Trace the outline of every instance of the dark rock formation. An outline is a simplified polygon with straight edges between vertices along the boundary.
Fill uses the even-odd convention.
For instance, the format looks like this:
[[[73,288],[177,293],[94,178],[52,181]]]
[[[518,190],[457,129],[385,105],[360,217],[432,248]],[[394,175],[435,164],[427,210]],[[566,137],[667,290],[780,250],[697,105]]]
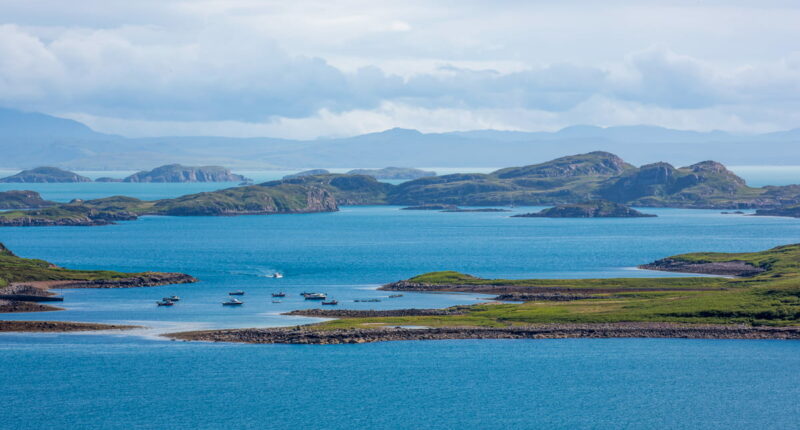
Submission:
[[[619,218],[642,217],[656,217],[656,215],[646,214],[621,204],[608,201],[598,200],[583,203],[567,204],[560,205],[534,213],[529,213],[514,215],[512,217],[536,217],[559,218]]]
[[[703,274],[727,276],[738,276],[743,277],[754,276],[767,270],[753,265],[743,261],[714,262],[688,261],[671,258],[664,258],[651,263],[639,266],[641,269],[674,272]]]
[[[772,216],[787,217],[800,218],[800,205],[791,205],[793,206],[788,206],[771,209],[760,209],[756,211],[755,216]]]
[[[129,329],[140,328],[139,326],[120,325],[112,324],[87,323],[55,321],[0,321],[0,332],[66,332],[89,331],[112,330],[125,330]]]
[[[0,179],[1,183],[58,183],[81,182],[91,182],[91,179],[74,173],[54,167],[38,167],[33,169],[23,171],[8,177]]]

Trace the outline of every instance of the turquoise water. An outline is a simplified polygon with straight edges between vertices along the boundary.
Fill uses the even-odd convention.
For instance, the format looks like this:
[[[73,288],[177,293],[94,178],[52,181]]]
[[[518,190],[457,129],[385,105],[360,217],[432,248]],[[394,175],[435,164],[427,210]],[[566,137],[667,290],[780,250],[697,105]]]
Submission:
[[[226,217],[153,217],[102,227],[3,228],[0,240],[21,256],[42,258],[71,268],[181,271],[201,278],[198,284],[132,289],[63,291],[65,312],[0,315],[4,319],[95,321],[144,325],[150,329],[118,334],[0,334],[0,360],[11,367],[0,375],[1,428],[344,428],[793,428],[798,418],[800,342],[625,339],[621,340],[475,341],[404,342],[327,346],[246,345],[170,342],[156,336],[159,332],[199,328],[290,325],[314,320],[281,316],[280,312],[320,305],[302,301],[300,291],[323,291],[340,300],[340,307],[360,309],[448,306],[485,300],[485,295],[409,294],[394,300],[376,286],[427,271],[450,269],[487,277],[558,277],[671,276],[633,269],[636,265],[677,253],[695,251],[749,251],[800,241],[800,221],[795,219],[725,215],[708,210],[645,209],[659,218],[589,220],[569,219],[508,218],[509,213],[445,213],[401,210],[397,207],[346,207],[336,213],[276,216]],[[246,290],[241,309],[220,306],[229,290]],[[138,184],[145,195],[178,192],[165,185],[195,184]],[[154,301],[175,293],[184,299],[172,308],[157,308]],[[72,184],[63,192],[82,193],[94,184]],[[286,291],[283,303],[272,303],[271,292]],[[358,298],[381,298],[380,303],[353,303]],[[113,195],[125,184],[106,184]],[[282,280],[267,277],[276,271],[286,274]],[[538,208],[516,208],[517,213]]]

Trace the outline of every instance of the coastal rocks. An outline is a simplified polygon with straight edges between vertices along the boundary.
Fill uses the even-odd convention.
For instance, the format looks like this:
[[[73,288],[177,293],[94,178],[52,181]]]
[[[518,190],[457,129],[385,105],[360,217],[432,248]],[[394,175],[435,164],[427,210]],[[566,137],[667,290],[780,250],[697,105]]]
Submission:
[[[55,202],[44,200],[38,192],[26,190],[12,190],[10,191],[0,192],[0,210],[19,209],[34,209],[47,207],[55,205]]]
[[[351,344],[386,341],[465,339],[541,339],[564,338],[682,338],[705,339],[800,339],[800,327],[758,327],[742,325],[700,325],[661,323],[609,323],[605,324],[548,324],[506,327],[464,327],[414,328],[392,327],[368,329],[339,329],[329,330],[298,327],[288,328],[242,329],[216,330],[174,333],[164,335],[173,339],[220,342],[307,344]]]
[[[158,167],[149,171],[142,171],[124,178],[122,182],[148,182],[167,183],[171,182],[175,183],[196,182],[242,182],[248,179],[243,176],[231,173],[230,170],[220,166],[185,166],[178,164],[171,164]]]
[[[459,209],[458,206],[451,204],[424,204],[422,205],[412,206],[401,208],[401,210],[454,210]]]
[[[656,217],[656,215],[643,213],[621,204],[602,200],[589,201],[591,202],[558,205],[552,208],[546,209],[536,213],[528,213],[511,216],[514,217],[536,217],[559,218],[622,218],[645,217]]]
[[[710,262],[696,261],[689,261],[672,258],[664,258],[651,263],[639,266],[640,269],[674,272],[704,274],[713,275],[747,277],[754,276],[766,271],[764,268],[758,267],[743,261]]]
[[[122,278],[116,278],[92,280],[88,281],[74,280],[57,281],[57,288],[120,288],[150,287],[165,285],[195,283],[199,280],[187,274],[178,273],[148,272],[140,275]]]
[[[755,212],[754,216],[772,216],[787,217],[800,218],[800,205],[792,205],[794,206],[789,206],[771,209],[760,209]]]
[[[66,332],[89,331],[112,330],[127,330],[141,327],[135,326],[110,324],[88,323],[53,321],[0,321],[0,332]]]
[[[0,299],[0,313],[12,313],[35,312],[56,311],[63,310],[63,308],[25,301],[11,300]]]
[[[14,175],[0,179],[0,183],[60,183],[83,182],[91,182],[90,178],[82,176],[72,172],[53,167],[39,167],[29,170],[24,170]]]

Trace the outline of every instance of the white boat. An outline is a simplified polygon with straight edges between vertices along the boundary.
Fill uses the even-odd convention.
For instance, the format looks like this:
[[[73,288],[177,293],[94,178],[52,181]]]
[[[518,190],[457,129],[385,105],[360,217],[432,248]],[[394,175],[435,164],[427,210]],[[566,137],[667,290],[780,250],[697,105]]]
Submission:
[[[180,297],[175,295],[171,296],[162,298],[163,301],[168,301],[175,302],[180,301]]]
[[[222,303],[223,306],[236,306],[241,305],[244,303],[243,302],[235,298],[231,298],[230,300],[223,302]]]
[[[328,296],[324,293],[302,293],[302,296],[307,300],[325,300]]]
[[[283,278],[283,275],[281,273],[277,272],[276,272],[271,276],[274,278],[278,278],[276,279]]]

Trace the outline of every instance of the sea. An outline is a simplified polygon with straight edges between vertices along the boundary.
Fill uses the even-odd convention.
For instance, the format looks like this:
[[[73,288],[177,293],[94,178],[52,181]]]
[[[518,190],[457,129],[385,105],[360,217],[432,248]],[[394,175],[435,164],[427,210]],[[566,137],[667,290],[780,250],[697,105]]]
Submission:
[[[139,220],[97,227],[0,228],[0,241],[22,257],[40,258],[68,268],[131,271],[157,270],[189,273],[200,279],[200,283],[147,288],[62,290],[64,312],[0,314],[5,320],[58,320],[140,325],[146,327],[126,332],[0,334],[0,406],[0,429],[551,429],[795,429],[800,418],[800,342],[769,340],[613,339],[404,341],[353,345],[254,345],[170,341],[158,335],[165,332],[218,328],[288,326],[321,320],[280,315],[290,310],[322,306],[302,299],[300,292],[324,292],[348,309],[430,308],[482,302],[488,297],[476,294],[407,293],[394,299],[377,286],[434,270],[455,270],[482,277],[553,278],[675,276],[667,273],[638,270],[636,266],[672,254],[697,251],[741,252],[800,242],[800,219],[724,214],[714,210],[641,208],[658,218],[602,219],[512,218],[508,215],[542,209],[520,206],[503,213],[447,213],[403,210],[396,206],[344,207],[337,213],[230,217],[143,217]],[[76,184],[24,184],[49,199],[63,201],[119,195],[156,199],[229,187],[237,184],[162,184],[80,183]],[[753,185],[800,183],[800,170],[749,167],[737,172]],[[232,308],[220,305],[234,290],[244,290],[244,306]],[[156,300],[174,293],[182,298],[173,308],[156,307]],[[246,172],[259,181],[278,178],[286,172]],[[19,184],[1,184],[0,190],[19,189]],[[286,298],[273,300],[275,292],[286,292]],[[106,172],[88,172],[90,176],[112,176]]]

